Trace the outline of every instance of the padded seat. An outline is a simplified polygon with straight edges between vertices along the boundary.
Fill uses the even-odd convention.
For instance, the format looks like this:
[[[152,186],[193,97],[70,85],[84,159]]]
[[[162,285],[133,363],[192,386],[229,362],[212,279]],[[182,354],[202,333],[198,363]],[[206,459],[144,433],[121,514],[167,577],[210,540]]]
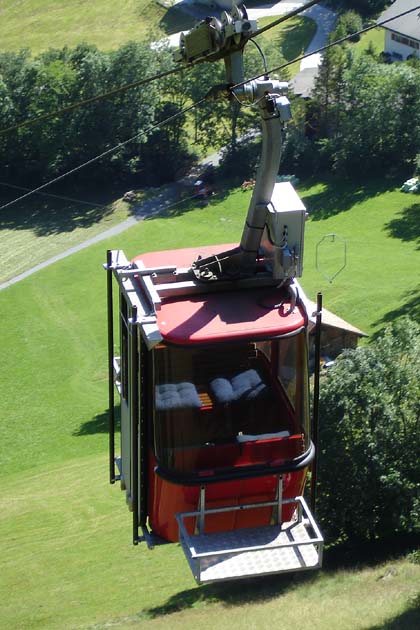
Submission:
[[[225,405],[231,403],[242,401],[250,401],[255,399],[266,398],[270,397],[271,391],[258,372],[254,369],[249,369],[230,378],[219,377],[212,380],[209,384],[210,391],[215,403]]]
[[[155,403],[157,411],[165,411],[179,409],[200,409],[202,404],[196,388],[192,383],[186,382],[182,382],[180,383],[165,383],[157,385],[155,391]]]

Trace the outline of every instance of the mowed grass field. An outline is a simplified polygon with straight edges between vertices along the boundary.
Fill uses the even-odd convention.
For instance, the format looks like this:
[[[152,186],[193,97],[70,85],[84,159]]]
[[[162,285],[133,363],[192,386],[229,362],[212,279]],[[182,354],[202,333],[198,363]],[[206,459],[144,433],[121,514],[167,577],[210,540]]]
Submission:
[[[102,0],[96,3],[89,0],[69,0],[65,2],[54,0],[3,0],[0,6],[0,50],[17,50],[21,48],[30,48],[35,53],[51,48],[72,47],[82,42],[94,44],[104,51],[114,49],[129,41],[154,41],[176,32],[188,30],[193,27],[197,20],[177,7],[154,0],[124,0],[117,3],[111,0]],[[263,41],[277,41],[281,45],[284,39],[283,32],[289,41],[284,47],[283,53],[287,60],[291,59],[297,49],[300,53],[306,44],[310,41],[316,30],[316,25],[311,19],[299,17],[288,22],[263,36]],[[272,16],[258,21],[261,27],[276,19]],[[221,10],[216,8],[215,15],[220,14]]]
[[[0,7],[0,50],[14,50],[24,47],[31,48],[35,53],[50,48],[60,48],[65,45],[72,47],[83,41],[97,45],[100,49],[107,50],[113,49],[128,41],[139,41],[159,39],[169,33],[190,28],[195,22],[189,16],[175,8],[171,8],[170,12],[154,0],[103,0],[96,2],[89,0],[68,0],[64,3],[57,0],[2,0]]]
[[[399,628],[411,630],[420,624],[420,566],[397,558],[371,567],[355,565],[343,571],[330,563],[327,551],[325,571],[316,574],[278,577],[197,588],[178,545],[161,546],[153,551],[130,546],[130,517],[120,490],[107,484],[106,436],[107,387],[106,348],[105,274],[101,267],[107,247],[123,248],[129,257],[145,250],[232,241],[239,238],[250,193],[237,190],[201,209],[188,204],[176,207],[165,217],[144,221],[113,238],[84,250],[0,292],[2,354],[0,418],[0,450],[2,485],[0,504],[0,550],[2,566],[0,625],[7,628],[159,628],[164,627],[217,628],[277,628],[362,629]],[[375,182],[364,188],[333,180],[301,185],[301,194],[312,218],[308,221],[303,286],[312,298],[320,288],[325,293],[325,306],[370,333],[405,310],[419,314],[420,231],[418,198],[400,193],[392,183]],[[318,241],[332,232],[347,241],[347,266],[331,284],[316,270],[313,259]],[[323,264],[335,269],[340,257],[335,248],[323,251]]]
[[[0,284],[40,263],[105,231],[132,215],[129,206],[116,192],[106,194],[102,191],[92,189],[88,191],[69,191],[67,197],[61,188],[61,194],[56,196],[52,193],[35,195],[0,212]],[[0,206],[25,193],[27,189],[5,186],[0,183]]]

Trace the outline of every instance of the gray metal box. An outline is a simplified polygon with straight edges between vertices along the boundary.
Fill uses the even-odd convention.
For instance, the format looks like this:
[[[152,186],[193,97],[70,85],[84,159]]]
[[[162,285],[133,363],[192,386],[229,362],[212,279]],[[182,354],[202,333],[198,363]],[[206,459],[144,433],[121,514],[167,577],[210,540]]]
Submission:
[[[268,206],[267,218],[261,243],[261,250],[267,261],[267,265],[273,271],[273,277],[280,280],[288,278],[301,277],[303,269],[304,229],[307,213],[304,205],[290,182],[284,182],[275,184],[271,200]]]

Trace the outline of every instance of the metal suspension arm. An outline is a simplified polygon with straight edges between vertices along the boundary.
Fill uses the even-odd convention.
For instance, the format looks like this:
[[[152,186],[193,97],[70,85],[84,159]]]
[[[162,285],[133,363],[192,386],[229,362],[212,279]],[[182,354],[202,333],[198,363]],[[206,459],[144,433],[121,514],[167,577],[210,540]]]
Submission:
[[[224,58],[227,84],[223,86],[217,86],[209,91],[208,97],[213,98],[222,96],[257,105],[262,123],[262,154],[255,184],[239,248],[204,259],[199,258],[192,264],[191,271],[198,280],[209,281],[254,276],[262,236],[280,162],[283,130],[284,123],[291,118],[290,104],[285,94],[288,88],[288,83],[268,79],[268,76],[244,83],[243,56],[243,48],[257,27],[256,22],[249,20],[245,8],[234,6],[230,13],[223,12],[220,21],[215,18],[207,18],[189,33],[181,35],[180,48],[174,57],[179,61],[190,64]],[[241,84],[236,88],[232,87]]]

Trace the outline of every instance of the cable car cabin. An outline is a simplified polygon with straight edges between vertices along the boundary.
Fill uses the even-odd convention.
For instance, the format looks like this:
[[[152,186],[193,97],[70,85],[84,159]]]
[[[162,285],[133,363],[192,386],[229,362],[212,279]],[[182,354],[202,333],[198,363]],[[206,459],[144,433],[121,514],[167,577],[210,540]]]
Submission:
[[[150,547],[160,541],[180,541],[197,582],[205,582],[320,567],[323,539],[303,497],[306,474],[315,451],[310,437],[307,341],[308,318],[302,301],[291,305],[287,290],[270,286],[243,288],[189,288],[178,278],[198,253],[212,254],[221,247],[146,253],[129,264],[122,251],[107,252],[110,386],[110,480],[120,479],[133,515],[133,543],[145,539]],[[121,454],[116,459],[120,475],[114,471],[114,382],[118,390],[121,407]],[[113,276],[119,284],[119,325],[114,324],[116,309],[112,294]],[[119,328],[119,357],[113,357],[114,329]]]

